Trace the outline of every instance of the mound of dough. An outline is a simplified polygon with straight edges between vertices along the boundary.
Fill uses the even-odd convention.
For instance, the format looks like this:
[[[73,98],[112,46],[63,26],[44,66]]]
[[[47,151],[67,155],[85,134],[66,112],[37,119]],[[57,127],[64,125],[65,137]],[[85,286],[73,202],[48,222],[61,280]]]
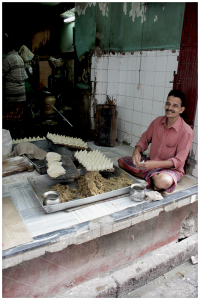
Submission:
[[[59,176],[63,175],[67,172],[65,170],[62,166],[55,164],[53,164],[48,168],[47,173],[50,177],[55,178]]]
[[[49,161],[47,165],[48,167],[48,168],[53,164],[57,165],[62,166],[62,162],[54,161]]]
[[[57,153],[53,152],[48,152],[46,156],[47,161],[49,162],[56,161],[60,161],[61,157],[61,155]]]

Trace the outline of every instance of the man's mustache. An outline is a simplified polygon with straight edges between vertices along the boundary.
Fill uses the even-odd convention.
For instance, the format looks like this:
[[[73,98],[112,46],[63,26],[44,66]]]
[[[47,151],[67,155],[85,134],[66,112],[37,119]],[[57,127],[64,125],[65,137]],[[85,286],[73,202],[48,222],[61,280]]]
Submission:
[[[176,113],[173,111],[168,109],[165,111],[169,112]]]

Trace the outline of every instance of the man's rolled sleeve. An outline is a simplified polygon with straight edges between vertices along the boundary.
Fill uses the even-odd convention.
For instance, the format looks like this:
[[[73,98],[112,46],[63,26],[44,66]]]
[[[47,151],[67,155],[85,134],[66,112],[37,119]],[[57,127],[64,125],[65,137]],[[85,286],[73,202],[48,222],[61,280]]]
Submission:
[[[147,130],[144,132],[136,145],[136,146],[140,146],[142,150],[142,152],[143,152],[148,149],[149,143],[151,143],[153,131],[154,125],[154,120],[149,126]]]
[[[186,131],[180,140],[180,141],[178,145],[177,150],[175,157],[171,158],[168,159],[168,160],[173,162],[175,170],[176,169],[177,169],[184,165],[189,153],[191,148],[194,135],[194,132],[190,133]]]

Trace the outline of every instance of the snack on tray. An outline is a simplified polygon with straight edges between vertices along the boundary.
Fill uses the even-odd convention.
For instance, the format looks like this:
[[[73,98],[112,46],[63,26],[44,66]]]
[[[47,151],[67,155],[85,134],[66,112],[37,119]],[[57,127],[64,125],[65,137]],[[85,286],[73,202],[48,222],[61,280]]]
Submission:
[[[47,138],[43,137],[44,138],[37,136],[39,137],[34,137],[32,138],[30,137],[28,138],[21,139],[17,140],[19,139],[14,140],[13,138],[12,143],[13,144],[18,144],[22,142],[30,142],[42,140],[44,140]]]
[[[82,150],[80,151],[76,151],[74,155],[75,158],[85,167],[87,171],[98,171],[109,170],[113,169],[113,163],[110,159],[105,157],[99,150],[95,150],[88,152],[86,150],[82,151]]]
[[[61,155],[55,152],[48,152],[46,156],[46,159],[48,162],[49,163],[53,161],[55,161],[59,162],[61,159]]]
[[[87,143],[83,141],[83,140],[79,138],[75,138],[67,136],[57,135],[59,134],[53,134],[48,132],[47,134],[47,138],[53,142],[53,143],[58,144],[62,144],[66,145],[79,147],[88,148]]]
[[[67,172],[65,170],[62,166],[55,164],[51,164],[49,168],[47,169],[47,173],[50,177],[55,178],[59,176],[63,175]]]

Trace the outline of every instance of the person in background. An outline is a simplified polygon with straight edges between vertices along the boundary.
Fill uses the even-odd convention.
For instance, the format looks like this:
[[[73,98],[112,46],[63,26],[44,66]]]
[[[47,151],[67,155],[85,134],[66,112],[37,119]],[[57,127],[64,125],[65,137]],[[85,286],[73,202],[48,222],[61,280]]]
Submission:
[[[168,95],[165,105],[165,116],[162,116],[155,119],[144,133],[136,145],[132,157],[123,157],[118,160],[119,167],[120,167],[131,174],[145,179],[148,183],[147,188],[151,188],[157,191],[164,190],[169,193],[175,190],[177,183],[184,174],[184,165],[189,153],[194,135],[194,133],[190,126],[181,118],[181,115],[185,109],[185,94],[179,90],[171,90]],[[147,149],[151,142],[150,154],[149,158],[141,154]]]
[[[9,130],[11,134],[12,138],[18,138],[20,134],[21,124],[23,114],[25,106],[26,100],[25,84],[24,77],[25,79],[24,63],[23,59],[20,57],[16,51],[16,47],[14,39],[6,36],[4,39],[3,49],[7,54],[3,59],[2,65],[3,73],[3,128]]]

